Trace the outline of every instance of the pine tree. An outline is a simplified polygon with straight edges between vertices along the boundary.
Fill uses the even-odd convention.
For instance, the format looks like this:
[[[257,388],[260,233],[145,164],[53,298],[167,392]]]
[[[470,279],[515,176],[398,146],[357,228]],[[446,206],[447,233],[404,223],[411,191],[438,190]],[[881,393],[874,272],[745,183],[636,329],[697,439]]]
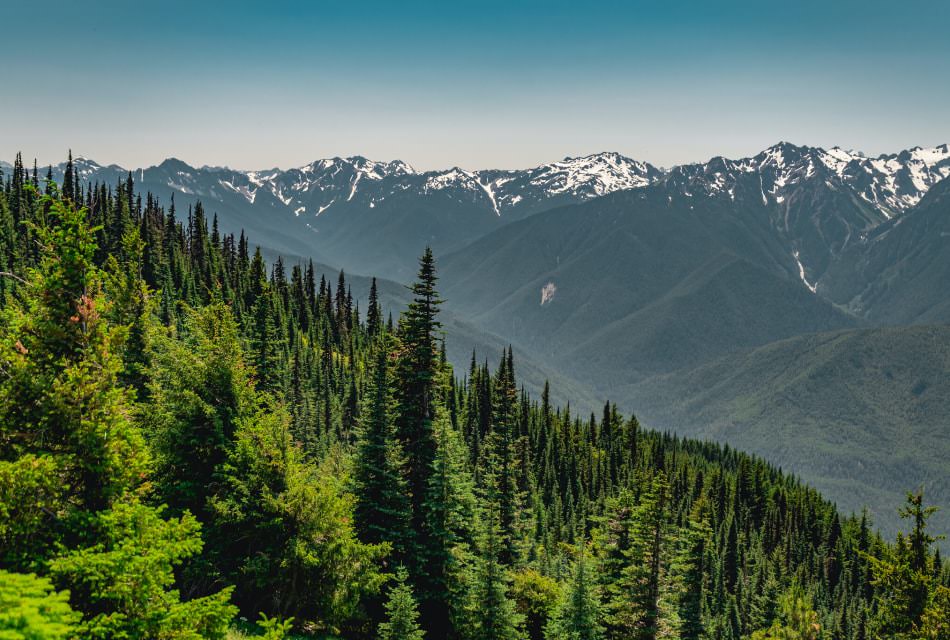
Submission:
[[[474,586],[474,599],[476,616],[474,640],[515,640],[525,637],[522,628],[524,617],[516,611],[514,603],[508,595],[511,580],[508,568],[501,561],[504,548],[499,510],[496,504],[488,503],[481,515],[482,526],[479,538],[478,560]]]
[[[68,601],[69,594],[65,592],[56,592],[48,579],[29,574],[20,574],[10,573],[0,570],[0,638],[31,640],[63,640],[74,635],[79,615],[70,608]]]
[[[384,580],[378,565],[388,546],[361,544],[353,529],[352,497],[345,492],[343,476],[334,467],[337,463],[331,456],[318,468],[307,462],[291,438],[288,415],[278,407],[241,421],[235,433],[235,442],[222,473],[224,488],[212,500],[218,539],[226,542],[220,554],[221,566],[227,577],[237,583],[235,599],[245,612],[257,611],[304,620],[315,620],[334,626],[359,616],[361,598],[377,594]]]
[[[411,509],[411,527],[414,537],[414,550],[410,553],[407,564],[410,578],[417,590],[426,629],[435,636],[448,633],[447,610],[441,603],[445,596],[438,586],[438,562],[433,569],[427,554],[441,553],[434,544],[429,511],[439,506],[429,500],[430,483],[437,447],[433,425],[440,402],[441,393],[437,389],[440,371],[436,333],[441,326],[437,319],[440,300],[435,288],[436,279],[434,257],[428,247],[421,259],[417,282],[411,288],[414,298],[400,320],[399,333],[401,345],[395,369],[396,427],[406,458],[408,487]]]
[[[599,640],[604,637],[604,630],[600,620],[601,615],[600,604],[592,579],[588,575],[588,562],[582,549],[575,566],[571,583],[554,613],[545,631],[545,640]]]
[[[418,624],[419,615],[417,605],[410,585],[406,582],[407,574],[404,568],[400,568],[396,575],[396,583],[390,590],[388,599],[385,606],[387,616],[387,620],[379,625],[378,636],[380,640],[422,640],[425,634]]]
[[[678,582],[677,606],[680,622],[679,633],[681,640],[700,640],[704,635],[703,605],[705,598],[707,570],[707,546],[711,537],[711,530],[707,523],[692,521],[683,535],[681,541],[681,547],[673,571],[677,572]]]
[[[634,515],[629,548],[625,553],[626,564],[621,571],[617,585],[619,589],[612,594],[615,601],[611,603],[612,627],[638,640],[656,640],[666,620],[661,619],[661,594],[669,568],[671,537],[668,515],[669,488],[665,475],[661,472],[648,481]]]
[[[883,556],[870,557],[875,593],[876,613],[871,622],[872,633],[898,639],[919,637],[922,620],[936,586],[934,582],[931,563],[930,547],[936,539],[927,532],[927,520],[935,512],[935,507],[924,507],[922,492],[907,495],[907,505],[899,511],[902,518],[913,520],[913,529],[908,536],[898,532],[896,543],[892,548],[886,548]]]
[[[251,372],[245,362],[237,324],[229,308],[221,302],[200,309],[186,311],[182,333],[156,332],[151,349],[152,366],[149,372],[150,408],[141,415],[156,454],[156,475],[162,499],[177,515],[189,510],[206,523],[210,520],[207,499],[221,489],[220,474],[240,422],[256,413],[260,400],[251,380]]]
[[[378,298],[376,278],[372,279],[369,295],[367,313],[366,330],[367,334],[372,337],[377,336],[382,328],[381,309]]]
[[[409,548],[409,503],[406,493],[402,447],[395,437],[393,421],[392,385],[388,361],[390,353],[387,341],[378,344],[370,383],[360,413],[360,428],[357,442],[354,475],[354,493],[357,499],[354,515],[358,534],[363,542],[374,543],[388,542],[393,545],[396,560],[404,559]]]
[[[776,621],[769,629],[758,631],[752,634],[752,640],[818,640],[821,636],[821,626],[818,622],[818,617],[807,598],[800,590],[792,588],[782,599],[780,605],[782,622]]]
[[[503,355],[493,384],[490,434],[485,445],[485,455],[482,464],[489,469],[494,485],[488,489],[498,504],[504,545],[500,560],[508,566],[520,562],[523,532],[523,498],[518,481],[520,464],[518,457],[519,447],[517,393],[514,376],[512,355],[510,348]]]

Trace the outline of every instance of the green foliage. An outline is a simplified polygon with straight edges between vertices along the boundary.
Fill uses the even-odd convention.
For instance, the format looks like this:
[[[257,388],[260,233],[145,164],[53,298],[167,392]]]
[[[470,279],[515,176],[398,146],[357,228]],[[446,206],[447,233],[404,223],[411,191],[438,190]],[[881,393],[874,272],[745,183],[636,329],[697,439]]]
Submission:
[[[102,293],[102,275],[93,260],[96,246],[84,212],[61,200],[47,199],[51,224],[34,229],[43,249],[36,268],[31,270],[20,302],[7,306],[0,332],[0,356],[7,374],[0,383],[0,414],[4,426],[0,438],[1,474],[6,477],[0,509],[9,519],[2,532],[5,543],[2,556],[6,566],[37,566],[71,589],[70,604],[83,616],[76,632],[82,637],[122,638],[127,637],[221,638],[235,610],[227,603],[229,590],[183,602],[174,588],[173,567],[201,549],[200,525],[187,513],[179,520],[163,520],[162,509],[145,504],[151,459],[139,426],[132,420],[132,394],[121,382],[126,330],[109,325],[110,302]],[[28,495],[33,491],[38,499],[31,505]]]
[[[410,509],[405,478],[405,461],[401,445],[396,438],[393,421],[392,378],[388,365],[390,346],[385,339],[380,339],[377,345],[371,375],[360,414],[353,479],[356,502],[354,517],[361,541],[372,543],[387,541],[393,545],[397,558],[405,558],[411,543],[409,532]]]
[[[37,267],[29,272],[20,303],[5,308],[0,346],[0,362],[6,374],[0,384],[0,441],[7,461],[26,454],[54,456],[64,491],[62,508],[68,517],[105,508],[125,492],[136,487],[147,472],[150,460],[140,431],[129,421],[130,405],[128,394],[117,382],[123,364],[120,356],[125,330],[111,327],[102,314],[110,305],[101,294],[101,276],[93,261],[95,245],[83,212],[51,200],[49,215],[56,224],[35,230],[42,247],[42,257]]]
[[[293,618],[282,620],[276,617],[269,617],[261,612],[258,627],[264,632],[260,637],[264,640],[283,640],[292,629],[293,622]]]
[[[928,519],[936,510],[932,507],[923,507],[923,493],[907,495],[907,504],[900,512],[901,517],[913,521],[913,527],[909,535],[898,533],[896,544],[892,547],[883,548],[883,555],[869,557],[873,577],[873,583],[876,588],[875,599],[876,611],[870,625],[872,633],[897,639],[922,637],[923,629],[927,629],[928,633],[940,633],[940,624],[936,622],[939,612],[946,611],[946,600],[945,587],[936,582],[934,576],[931,546],[935,539],[927,530]]]
[[[34,567],[42,561],[43,553],[51,547],[56,538],[56,531],[52,524],[51,514],[55,514],[64,504],[64,489],[59,479],[59,461],[52,455],[27,453],[14,460],[0,460],[0,560],[3,566],[22,568]]]
[[[188,513],[180,519],[165,520],[161,510],[137,503],[118,502],[109,510],[99,513],[92,526],[101,533],[96,544],[68,552],[50,563],[51,574],[60,582],[70,587],[73,601],[81,604],[84,611],[99,612],[83,621],[80,632],[86,638],[132,638],[153,637],[176,638],[217,638],[223,636],[237,609],[229,604],[230,588],[211,596],[181,602],[176,591],[170,590],[175,580],[173,568],[201,550],[200,524]]]
[[[524,618],[517,610],[514,602],[509,596],[511,578],[509,569],[502,561],[505,552],[499,508],[496,503],[489,503],[481,516],[482,525],[478,541],[479,558],[476,566],[473,586],[474,596],[475,620],[473,638],[477,640],[514,640],[525,637],[522,629]]]
[[[922,615],[919,630],[920,636],[928,640],[950,640],[950,590],[947,586],[939,585],[932,592],[929,603]]]
[[[148,388],[151,402],[141,411],[143,422],[151,436],[157,459],[156,480],[163,500],[178,513],[189,509],[207,522],[207,496],[216,493],[220,480],[217,475],[232,443],[238,421],[254,413],[258,400],[251,381],[251,374],[244,361],[238,328],[231,310],[221,302],[186,312],[181,333],[156,330],[151,342]]]
[[[0,570],[0,640],[58,640],[70,637],[75,633],[75,624],[80,616],[69,607],[69,592],[56,592],[48,579],[29,574],[16,574]]]
[[[582,551],[576,563],[571,583],[563,595],[545,630],[545,640],[599,640],[604,637],[604,630],[601,621],[601,606],[593,579],[589,575],[588,560]]]
[[[821,636],[821,626],[818,622],[818,615],[812,608],[808,598],[799,590],[793,590],[783,596],[780,604],[781,616],[781,621],[777,621],[766,630],[755,631],[752,635],[752,640],[818,640]]]
[[[366,545],[357,540],[352,522],[353,496],[345,492],[346,474],[330,457],[320,468],[308,463],[290,435],[287,414],[278,408],[239,421],[234,447],[222,469],[223,491],[212,499],[215,526],[224,544],[221,554],[225,575],[237,584],[236,599],[244,609],[253,608],[336,626],[358,614],[361,596],[377,593],[384,579],[377,564],[389,545]]]
[[[403,567],[397,571],[395,584],[390,588],[388,599],[385,606],[387,620],[379,625],[378,636],[381,640],[423,640],[425,633],[418,624],[419,611],[411,587],[406,583],[407,573]]]
[[[525,568],[514,574],[511,595],[515,602],[519,613],[525,618],[525,630],[531,640],[542,640],[546,623],[555,609],[561,596],[559,583],[554,579],[541,573],[534,568]]]
[[[443,394],[448,382],[440,355],[437,337],[441,325],[437,317],[441,302],[436,289],[435,261],[428,247],[420,260],[418,280],[411,288],[414,298],[400,319],[398,331],[399,345],[395,365],[396,432],[406,459],[405,471],[410,510],[410,526],[413,538],[406,565],[420,603],[422,617],[427,630],[436,637],[452,633],[452,608],[448,599],[453,588],[450,582],[461,573],[452,558],[458,533],[451,519],[456,499],[462,499],[456,492],[459,458],[450,450],[441,450],[439,439],[448,444],[453,439],[452,426],[448,424]]]

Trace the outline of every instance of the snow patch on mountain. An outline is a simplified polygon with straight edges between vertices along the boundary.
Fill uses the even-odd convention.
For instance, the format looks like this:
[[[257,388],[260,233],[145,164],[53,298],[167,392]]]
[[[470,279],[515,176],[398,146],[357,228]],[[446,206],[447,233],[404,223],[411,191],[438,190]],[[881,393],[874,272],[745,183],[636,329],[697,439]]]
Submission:
[[[817,286],[810,283],[806,277],[805,268],[801,260],[799,251],[794,251],[793,256],[797,264],[799,272],[799,276],[801,280],[808,289],[813,293],[817,293]]]

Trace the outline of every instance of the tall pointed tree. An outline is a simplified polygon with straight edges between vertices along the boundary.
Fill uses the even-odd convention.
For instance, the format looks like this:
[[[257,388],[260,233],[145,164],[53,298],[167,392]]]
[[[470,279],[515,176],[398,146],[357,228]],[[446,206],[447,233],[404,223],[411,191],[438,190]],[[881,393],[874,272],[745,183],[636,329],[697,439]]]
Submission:
[[[426,551],[433,542],[428,511],[434,506],[427,501],[437,446],[433,425],[442,395],[438,388],[440,367],[437,333],[441,326],[437,318],[441,301],[435,287],[437,279],[433,252],[428,247],[421,258],[417,280],[411,287],[413,299],[400,319],[399,331],[400,345],[395,371],[396,427],[406,458],[408,487],[411,509],[411,529],[415,538],[414,549],[406,560],[411,581],[416,587],[427,629],[436,636],[445,633],[448,624],[445,609],[438,604],[441,598],[432,581],[437,579],[426,566]]]
[[[566,590],[545,631],[545,640],[601,640],[604,636],[601,621],[600,603],[595,588],[595,583],[589,573],[588,559],[582,550],[575,565],[570,585]]]
[[[390,542],[393,546],[395,560],[402,561],[410,547],[409,529],[410,515],[404,470],[405,463],[401,445],[395,436],[393,417],[392,382],[389,367],[390,345],[387,339],[378,343],[369,385],[361,410],[354,473],[354,492],[356,499],[354,516],[358,535],[363,542],[373,543]]]

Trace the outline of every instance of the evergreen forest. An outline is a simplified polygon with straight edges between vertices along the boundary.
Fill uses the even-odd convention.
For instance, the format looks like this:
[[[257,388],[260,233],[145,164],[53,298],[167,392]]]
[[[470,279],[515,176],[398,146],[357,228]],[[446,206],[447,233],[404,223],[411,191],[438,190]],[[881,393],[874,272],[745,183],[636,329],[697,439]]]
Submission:
[[[61,183],[19,159],[0,187],[0,639],[380,638],[387,640],[779,640],[949,639],[950,635],[950,567],[941,559],[925,496],[911,492],[900,509],[905,532],[884,540],[866,513],[843,513],[809,486],[758,458],[727,447],[650,430],[609,402],[590,416],[553,404],[548,387],[536,398],[521,389],[514,353],[473,354],[469,367],[455,370],[446,359],[436,256],[422,252],[407,308],[395,315],[380,305],[376,289],[354,293],[344,273],[319,273],[312,263],[267,262],[251,237],[220,233],[217,219],[198,204],[184,211],[136,188],[131,174],[119,184],[84,184],[69,162]]]

